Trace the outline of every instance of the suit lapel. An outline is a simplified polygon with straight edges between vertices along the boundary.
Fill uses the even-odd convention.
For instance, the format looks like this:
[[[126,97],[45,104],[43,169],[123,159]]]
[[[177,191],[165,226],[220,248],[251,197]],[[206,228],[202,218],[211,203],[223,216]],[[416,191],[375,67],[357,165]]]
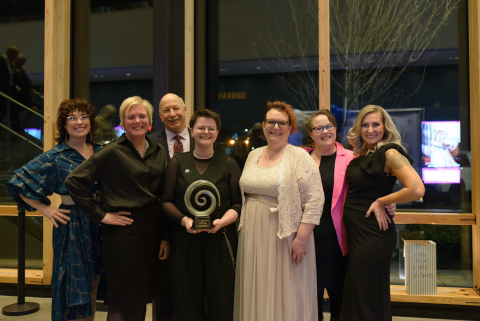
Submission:
[[[170,161],[170,157],[167,140],[165,128],[158,133],[158,141],[164,148],[166,152],[167,162]]]

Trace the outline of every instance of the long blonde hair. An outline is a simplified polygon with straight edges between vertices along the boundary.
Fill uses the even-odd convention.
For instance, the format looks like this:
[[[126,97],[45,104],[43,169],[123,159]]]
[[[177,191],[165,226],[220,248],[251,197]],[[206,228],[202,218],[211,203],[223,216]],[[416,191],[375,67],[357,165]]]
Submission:
[[[402,147],[406,151],[401,142],[401,136],[396,127],[394,123],[389,115],[382,107],[375,105],[367,105],[358,114],[353,126],[349,131],[347,137],[350,144],[354,147],[354,151],[356,155],[364,155],[368,153],[368,149],[364,141],[361,136],[362,123],[365,117],[369,114],[377,112],[381,115],[385,131],[384,135],[382,140],[376,144],[375,150],[380,147],[386,144],[390,143],[394,143]]]

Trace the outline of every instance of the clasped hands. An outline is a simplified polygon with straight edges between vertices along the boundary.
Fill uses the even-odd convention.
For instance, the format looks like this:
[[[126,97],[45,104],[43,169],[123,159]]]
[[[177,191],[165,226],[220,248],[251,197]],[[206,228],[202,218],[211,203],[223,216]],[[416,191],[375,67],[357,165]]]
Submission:
[[[216,219],[212,222],[214,227],[210,229],[201,229],[193,230],[192,227],[193,223],[193,219],[190,218],[186,216],[184,216],[181,221],[181,225],[185,227],[187,232],[193,234],[197,234],[202,232],[215,233],[219,230],[225,226],[224,221],[221,219]]]

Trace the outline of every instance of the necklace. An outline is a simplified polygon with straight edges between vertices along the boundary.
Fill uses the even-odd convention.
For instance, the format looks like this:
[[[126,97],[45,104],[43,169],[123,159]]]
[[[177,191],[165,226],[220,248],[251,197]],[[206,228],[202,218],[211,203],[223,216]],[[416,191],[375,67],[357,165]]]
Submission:
[[[213,150],[212,153],[208,155],[199,155],[194,149],[193,153],[196,158],[209,158],[213,156],[214,152]]]
[[[272,157],[278,155],[283,149],[282,147],[280,151],[278,151],[272,155],[270,155],[267,151],[266,149],[265,151],[269,157],[268,161],[269,160],[270,161]]]
[[[144,157],[147,150],[149,146],[148,142],[149,141],[145,140],[145,145],[144,149],[140,151],[140,150],[137,149],[137,151],[143,159],[143,157]]]

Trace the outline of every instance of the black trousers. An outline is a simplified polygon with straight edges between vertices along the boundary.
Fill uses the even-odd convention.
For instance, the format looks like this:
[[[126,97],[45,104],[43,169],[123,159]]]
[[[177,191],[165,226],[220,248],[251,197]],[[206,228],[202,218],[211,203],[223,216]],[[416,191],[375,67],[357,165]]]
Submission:
[[[171,267],[172,292],[174,307],[175,321],[203,321],[205,317],[205,302],[206,304],[207,321],[224,321],[233,320],[235,273],[231,255],[225,236],[228,238],[234,258],[236,258],[237,238],[235,223],[213,234],[205,232],[194,234],[187,233],[184,227],[176,227],[172,236]]]

